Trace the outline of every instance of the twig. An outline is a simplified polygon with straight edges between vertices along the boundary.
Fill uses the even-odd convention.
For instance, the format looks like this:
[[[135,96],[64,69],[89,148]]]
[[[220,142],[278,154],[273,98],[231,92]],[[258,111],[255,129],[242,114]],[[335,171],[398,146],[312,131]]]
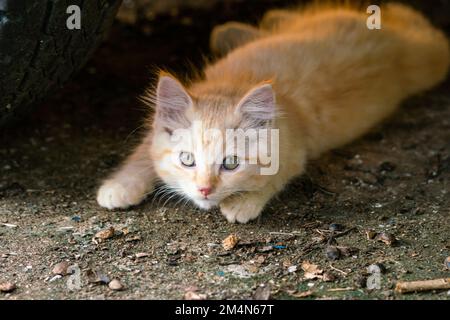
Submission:
[[[346,287],[344,288],[332,288],[327,290],[328,292],[332,292],[347,291],[353,290],[356,288],[350,287]]]
[[[346,272],[335,267],[331,264],[330,263],[330,268],[341,273],[345,275],[348,275],[348,272]]]
[[[269,232],[270,235],[281,235],[292,236],[296,236],[296,234],[294,233],[276,232]]]
[[[400,293],[417,292],[422,291],[437,290],[441,290],[450,289],[450,278],[440,278],[442,279],[425,280],[405,282],[397,282],[395,289],[396,292]]]

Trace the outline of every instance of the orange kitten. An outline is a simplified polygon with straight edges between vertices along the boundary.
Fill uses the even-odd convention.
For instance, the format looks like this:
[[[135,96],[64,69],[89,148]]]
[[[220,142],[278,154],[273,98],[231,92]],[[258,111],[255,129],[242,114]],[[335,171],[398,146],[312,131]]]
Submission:
[[[369,30],[366,25],[367,13],[354,9],[341,7],[308,9],[301,12],[276,10],[268,13],[258,28],[236,23],[221,25],[213,32],[211,46],[220,53],[228,53],[225,57],[205,69],[205,78],[186,87],[168,74],[161,74],[154,98],[156,110],[151,131],[130,157],[99,189],[97,199],[100,205],[109,209],[122,208],[138,204],[152,191],[156,178],[161,179],[168,187],[206,209],[218,206],[228,221],[245,223],[259,216],[268,201],[292,179],[304,172],[305,163],[326,151],[346,144],[366,133],[369,129],[394,112],[402,100],[409,96],[431,88],[445,78],[449,64],[449,44],[443,33],[436,29],[419,13],[405,6],[393,4],[381,8],[381,30]],[[248,155],[240,147],[228,148],[227,129],[262,129],[278,129],[278,144],[272,152],[280,160],[275,174],[261,175],[262,162],[258,155]],[[225,135],[226,139],[206,138],[204,134],[209,128]],[[247,147],[251,149],[260,148],[259,141],[250,138]]]

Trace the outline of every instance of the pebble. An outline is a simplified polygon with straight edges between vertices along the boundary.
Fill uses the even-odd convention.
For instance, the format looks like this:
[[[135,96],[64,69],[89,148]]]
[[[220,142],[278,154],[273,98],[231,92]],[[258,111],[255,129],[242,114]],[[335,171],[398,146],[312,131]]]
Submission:
[[[55,265],[53,269],[52,268],[52,273],[55,275],[60,275],[64,276],[67,275],[67,270],[69,266],[68,262],[64,261]]]
[[[124,287],[122,283],[117,279],[113,279],[113,280],[109,282],[108,287],[112,290],[116,291],[120,291],[124,290]]]
[[[0,283],[0,292],[7,293],[9,293],[15,290],[16,289],[16,285],[14,283],[8,282],[2,282],[4,283]]]

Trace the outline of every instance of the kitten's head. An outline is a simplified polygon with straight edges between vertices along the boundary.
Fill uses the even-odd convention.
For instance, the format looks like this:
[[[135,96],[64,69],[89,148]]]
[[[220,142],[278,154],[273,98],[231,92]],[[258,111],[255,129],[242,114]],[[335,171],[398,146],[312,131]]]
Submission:
[[[169,187],[193,201],[201,208],[208,209],[219,204],[225,197],[247,191],[257,190],[264,186],[267,180],[260,172],[262,166],[259,155],[267,149],[267,143],[261,147],[261,141],[267,142],[258,130],[263,128],[270,129],[276,114],[274,95],[271,85],[266,83],[257,86],[240,96],[220,92],[194,95],[188,92],[181,83],[172,77],[164,74],[159,79],[155,97],[156,112],[153,122],[153,138],[151,151],[155,169],[159,176]]]

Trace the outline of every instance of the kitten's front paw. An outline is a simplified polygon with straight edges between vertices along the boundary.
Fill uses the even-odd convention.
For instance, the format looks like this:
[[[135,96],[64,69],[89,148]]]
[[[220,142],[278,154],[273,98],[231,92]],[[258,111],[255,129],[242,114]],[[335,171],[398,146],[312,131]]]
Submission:
[[[265,203],[253,196],[246,198],[234,197],[224,200],[224,202],[220,204],[220,208],[222,213],[231,224],[237,222],[242,223],[246,223],[257,218],[263,210]]]
[[[145,197],[147,193],[147,188],[143,185],[138,183],[134,184],[129,184],[125,185],[115,180],[106,180],[103,184],[98,191],[97,196],[97,201],[99,205],[106,208],[111,210],[116,208],[120,208],[124,209],[129,207],[135,205],[139,204]]]

